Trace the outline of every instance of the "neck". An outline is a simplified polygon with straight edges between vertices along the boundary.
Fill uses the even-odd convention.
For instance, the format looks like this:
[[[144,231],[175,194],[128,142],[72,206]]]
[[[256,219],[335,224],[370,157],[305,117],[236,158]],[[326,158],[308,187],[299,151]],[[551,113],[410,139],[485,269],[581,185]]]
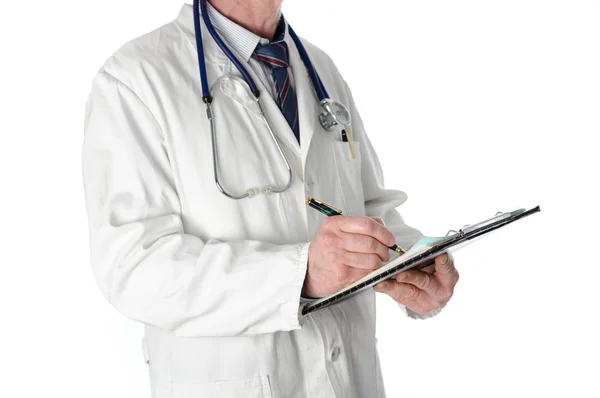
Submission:
[[[224,16],[259,36],[267,39],[272,40],[276,30],[281,14],[281,6],[282,0],[209,0],[211,5]]]

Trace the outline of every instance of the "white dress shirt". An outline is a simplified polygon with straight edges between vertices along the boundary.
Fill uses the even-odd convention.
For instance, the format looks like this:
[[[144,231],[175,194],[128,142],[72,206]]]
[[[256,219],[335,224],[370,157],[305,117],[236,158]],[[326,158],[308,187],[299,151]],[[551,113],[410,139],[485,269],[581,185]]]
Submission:
[[[270,67],[266,65],[252,56],[257,46],[269,44],[270,40],[259,36],[229,19],[217,11],[211,4],[207,2],[207,6],[209,17],[213,25],[221,37],[231,50],[233,50],[240,62],[250,67],[256,74],[264,85],[269,90],[269,95],[275,99],[275,86]],[[292,87],[294,87],[294,81],[291,65],[288,70]],[[288,36],[287,26],[287,22],[285,22],[285,35]]]

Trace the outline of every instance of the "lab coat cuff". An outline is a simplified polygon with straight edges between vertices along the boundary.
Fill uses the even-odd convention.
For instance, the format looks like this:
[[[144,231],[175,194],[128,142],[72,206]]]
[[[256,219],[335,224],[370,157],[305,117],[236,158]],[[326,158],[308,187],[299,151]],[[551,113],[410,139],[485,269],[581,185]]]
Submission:
[[[441,304],[443,305],[439,307],[428,312],[424,314],[420,314],[411,310],[405,306],[399,303],[398,304],[398,305],[402,310],[405,314],[408,317],[412,319],[423,320],[431,318],[439,314],[446,305],[447,303]]]
[[[303,243],[298,245],[297,249],[298,251],[294,280],[290,288],[290,295],[287,302],[283,305],[282,309],[284,317],[288,320],[290,327],[289,329],[298,329],[302,327],[304,318],[301,313],[303,305],[301,305],[301,294],[307,270],[308,250],[310,243]]]

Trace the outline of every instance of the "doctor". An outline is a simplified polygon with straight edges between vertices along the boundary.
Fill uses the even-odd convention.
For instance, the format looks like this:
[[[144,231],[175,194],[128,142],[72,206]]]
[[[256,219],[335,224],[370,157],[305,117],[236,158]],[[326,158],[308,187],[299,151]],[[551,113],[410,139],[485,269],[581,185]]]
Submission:
[[[121,46],[97,71],[86,106],[83,151],[83,173],[93,270],[100,291],[120,313],[145,325],[144,345],[154,398],[244,397],[253,398],[384,397],[375,337],[375,290],[303,317],[299,313],[302,302],[327,295],[352,282],[389,260],[393,242],[410,247],[422,234],[405,224],[395,209],[407,199],[404,192],[384,189],[382,171],[347,85],[328,56],[312,44],[297,38],[280,11],[281,0],[212,0],[183,5],[176,19]],[[451,258],[438,256],[433,269],[407,272],[374,288],[392,297],[411,318],[426,318],[435,315],[451,297],[458,275]],[[341,208],[346,216],[327,218],[304,205],[309,194]],[[334,101],[321,101],[325,92]]]

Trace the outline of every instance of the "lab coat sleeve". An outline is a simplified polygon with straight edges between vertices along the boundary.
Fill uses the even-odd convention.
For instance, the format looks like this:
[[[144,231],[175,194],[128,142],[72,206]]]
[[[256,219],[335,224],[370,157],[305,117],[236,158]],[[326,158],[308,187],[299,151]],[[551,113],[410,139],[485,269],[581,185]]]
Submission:
[[[394,235],[398,244],[402,247],[410,247],[424,235],[420,231],[406,224],[396,208],[408,200],[405,192],[399,190],[385,189],[383,171],[374,148],[367,134],[348,85],[345,85],[352,119],[353,138],[360,143],[362,163],[361,171],[365,202],[365,209],[367,217],[380,217],[386,226]],[[441,311],[441,308],[429,312],[425,314],[419,314],[398,303],[403,312],[409,317],[415,319],[426,319],[434,316]],[[392,254],[391,259],[396,258],[398,254]]]
[[[169,331],[179,336],[224,336],[253,335],[301,328],[300,295],[307,267],[308,243],[278,245],[252,240],[229,242],[201,239],[185,231],[182,224],[181,208],[160,126],[138,96],[120,80],[100,69],[95,78],[86,104],[82,158],[84,189],[89,228],[91,259],[95,279],[102,293],[117,310],[131,319]]]

